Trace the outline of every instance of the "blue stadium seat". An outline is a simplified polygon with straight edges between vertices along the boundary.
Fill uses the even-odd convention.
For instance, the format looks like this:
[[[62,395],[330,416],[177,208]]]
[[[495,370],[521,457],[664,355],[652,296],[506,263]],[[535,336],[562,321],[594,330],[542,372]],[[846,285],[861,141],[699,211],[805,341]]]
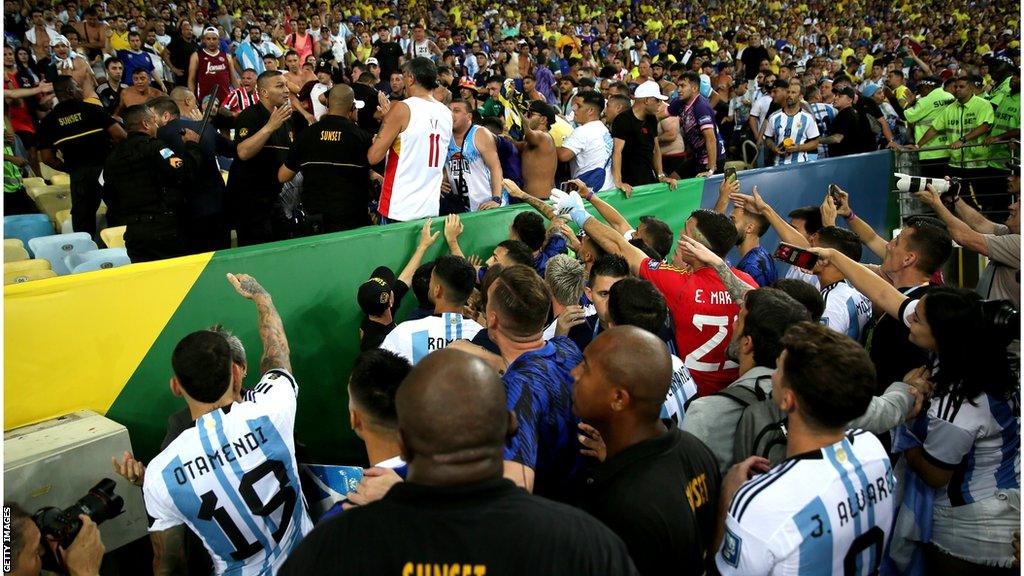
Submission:
[[[82,253],[73,253],[65,257],[65,264],[74,274],[127,265],[131,263],[125,248],[105,248]]]
[[[4,216],[4,238],[15,238],[20,239],[27,249],[30,256],[33,256],[32,248],[29,245],[29,241],[33,238],[51,235],[53,234],[53,226],[48,216],[44,214],[26,214],[20,215]]]
[[[43,258],[49,261],[54,272],[60,275],[68,275],[70,271],[65,263],[65,258],[73,254],[80,254],[90,251],[97,250],[97,246],[88,233],[84,232],[44,236],[31,239],[28,243],[30,250],[39,258]]]

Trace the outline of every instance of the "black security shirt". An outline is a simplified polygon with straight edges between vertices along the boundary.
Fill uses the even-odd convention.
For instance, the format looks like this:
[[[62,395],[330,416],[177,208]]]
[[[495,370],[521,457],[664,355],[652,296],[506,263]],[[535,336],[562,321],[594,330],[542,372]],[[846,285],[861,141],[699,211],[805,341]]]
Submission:
[[[640,574],[702,574],[715,550],[709,550],[715,529],[720,483],[720,476],[715,457],[703,443],[691,434],[674,427],[659,437],[638,443],[609,458],[591,472],[584,492],[582,507],[609,527],[624,540]]]
[[[623,182],[632,186],[655,183],[658,181],[653,160],[655,148],[655,140],[657,136],[657,119],[650,115],[643,121],[637,118],[631,109],[626,109],[615,118],[611,128],[612,138],[624,140],[624,145],[622,151],[620,173]]]
[[[230,167],[229,186],[242,199],[249,198],[260,201],[275,200],[282,187],[278,180],[278,169],[284,162],[295,139],[295,120],[300,114],[294,113],[291,118],[283,123],[268,139],[260,151],[249,160],[235,159]],[[269,121],[271,113],[264,105],[258,104],[248,107],[239,114],[236,121],[234,143],[238,145],[261,130]]]
[[[290,170],[303,173],[303,202],[308,213],[366,218],[369,195],[369,169],[367,153],[372,142],[372,135],[364,131],[349,119],[340,116],[326,115],[301,134],[288,154],[285,164]]]
[[[583,576],[588,575],[615,576],[636,573],[622,540],[590,516],[574,508],[528,494],[508,480],[497,478],[473,484],[449,487],[435,487],[406,482],[395,485],[381,501],[347,511],[317,527],[295,548],[278,575],[283,576],[306,576],[311,574],[358,575],[383,574],[446,574],[456,576],[483,574],[490,576],[534,574]]]
[[[76,99],[62,101],[42,120],[38,135],[39,141],[38,149],[50,149],[61,152],[66,170],[72,172],[83,167],[102,167],[111,149],[111,141],[107,129],[116,122],[103,107]]]
[[[877,385],[876,394],[881,395],[892,382],[902,381],[910,370],[929,365],[928,352],[909,341],[910,331],[902,320],[883,313],[873,324],[870,330],[870,338],[868,344],[870,357],[876,368]],[[912,300],[921,299],[933,286],[927,285],[899,289],[903,294]]]

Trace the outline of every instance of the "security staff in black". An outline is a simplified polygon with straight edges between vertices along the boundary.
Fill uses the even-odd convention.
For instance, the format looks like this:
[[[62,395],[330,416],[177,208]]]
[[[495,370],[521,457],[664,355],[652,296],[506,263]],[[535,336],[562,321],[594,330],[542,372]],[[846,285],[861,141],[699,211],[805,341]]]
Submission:
[[[228,182],[229,214],[235,217],[238,245],[244,246],[284,239],[286,231],[280,197],[282,187],[278,179],[278,169],[282,165],[295,138],[299,123],[305,125],[300,115],[292,116],[287,83],[283,75],[276,71],[266,71],[257,77],[257,91],[260,97],[260,102],[245,109],[237,117],[235,127],[237,158],[231,165]]]
[[[41,122],[39,134],[39,152],[41,161],[56,170],[66,172],[70,175],[72,225],[75,232],[87,232],[97,239],[96,216],[101,200],[103,187],[99,180],[112,140],[116,142],[125,139],[125,132],[102,106],[82,101],[82,90],[71,76],[58,76],[53,83],[54,92],[59,102]],[[113,226],[119,225],[114,214],[108,214],[108,225]],[[57,157],[57,152],[61,153],[62,159]]]
[[[189,253],[182,231],[183,191],[190,189],[193,184],[192,170],[198,162],[197,136],[193,131],[184,137],[195,156],[179,157],[156,137],[158,125],[155,113],[145,105],[136,105],[128,108],[122,115],[128,131],[128,138],[116,147],[107,160],[104,170],[105,187],[104,198],[110,210],[120,215],[127,227],[125,234],[125,246],[132,262],[142,262],[174,257]]]
[[[330,90],[327,114],[300,135],[278,172],[278,179],[283,183],[291,180],[301,170],[303,177],[303,207],[315,233],[337,232],[369,225],[369,180],[370,168],[367,161],[367,154],[373,138],[353,121],[357,110],[363,107],[364,103],[355,99],[352,87],[339,83]]]

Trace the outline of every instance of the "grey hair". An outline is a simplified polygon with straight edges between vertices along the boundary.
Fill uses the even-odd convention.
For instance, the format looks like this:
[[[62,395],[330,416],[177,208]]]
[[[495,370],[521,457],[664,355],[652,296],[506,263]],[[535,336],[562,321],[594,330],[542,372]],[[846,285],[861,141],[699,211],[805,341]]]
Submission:
[[[548,260],[545,275],[545,281],[548,286],[553,298],[562,305],[567,306],[578,304],[583,293],[584,285],[584,265],[576,259],[564,254],[559,254]]]
[[[208,328],[209,331],[222,335],[226,340],[231,351],[231,358],[233,363],[242,367],[247,367],[247,359],[244,346],[239,338],[220,324],[216,324]]]

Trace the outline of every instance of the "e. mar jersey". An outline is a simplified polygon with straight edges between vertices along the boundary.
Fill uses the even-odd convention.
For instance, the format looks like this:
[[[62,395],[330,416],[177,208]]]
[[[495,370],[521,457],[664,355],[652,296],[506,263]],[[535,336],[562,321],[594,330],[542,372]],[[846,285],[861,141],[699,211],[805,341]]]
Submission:
[[[838,575],[859,576],[877,573],[883,559],[895,508],[893,493],[896,483],[889,459],[879,441],[868,432],[851,431],[838,443],[786,459],[767,473],[754,478],[743,484],[732,500],[726,519],[726,533],[716,557],[716,565],[723,576],[758,574],[787,575]]]
[[[244,400],[201,416],[149,464],[143,489],[147,512],[154,520],[149,530],[156,533],[185,523],[202,539],[212,558],[217,573],[245,576],[275,574],[292,550],[312,528],[299,482],[293,434],[298,389],[293,377],[285,370],[275,369],[267,372],[256,386],[245,393]]]
[[[446,347],[455,340],[463,339],[470,340],[483,328],[476,322],[457,313],[443,313],[401,323],[394,328],[385,338],[380,347],[400,355],[415,365],[429,353]]]
[[[678,428],[683,429],[684,410],[686,403],[697,395],[697,387],[689,371],[680,358],[672,353],[671,358],[673,371],[667,396],[662,408],[661,418],[674,420]]]
[[[691,273],[680,270],[666,263],[647,258],[640,263],[639,275],[653,283],[665,297],[676,330],[675,339],[678,353],[696,384],[698,396],[705,396],[721,390],[738,377],[738,364],[727,360],[725,355],[739,308],[731,299],[721,280],[712,268],[706,267]],[[733,272],[743,281],[756,289],[757,283],[745,272],[732,268]]]
[[[858,291],[844,279],[825,287],[820,290],[825,306],[820,322],[832,330],[848,336],[852,339],[859,342],[865,334],[865,329],[872,316],[872,305],[869,299]]]

